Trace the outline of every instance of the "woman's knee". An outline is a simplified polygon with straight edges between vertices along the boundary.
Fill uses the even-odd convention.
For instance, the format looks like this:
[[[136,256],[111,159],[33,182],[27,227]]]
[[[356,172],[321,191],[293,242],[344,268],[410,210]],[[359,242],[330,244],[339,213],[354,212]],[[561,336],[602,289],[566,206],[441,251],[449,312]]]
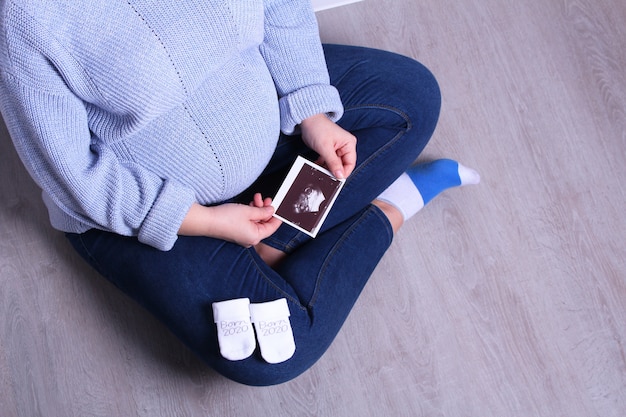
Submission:
[[[385,81],[386,86],[384,90],[388,96],[389,102],[406,113],[413,126],[417,126],[426,132],[432,133],[438,121],[441,105],[441,93],[438,81],[434,75],[427,67],[417,60],[403,55],[387,52],[386,55],[388,64],[385,69]]]
[[[389,114],[394,113],[392,120],[396,127],[400,122],[410,128],[417,125],[427,135],[432,134],[438,120],[441,103],[441,95],[439,85],[433,73],[420,62],[410,57],[383,50],[361,47],[337,45],[325,45],[331,81],[340,92],[346,112],[345,116],[350,117],[350,113],[355,110],[367,109],[369,117],[380,118],[384,116],[383,110],[387,110]],[[353,113],[352,118],[356,118]]]

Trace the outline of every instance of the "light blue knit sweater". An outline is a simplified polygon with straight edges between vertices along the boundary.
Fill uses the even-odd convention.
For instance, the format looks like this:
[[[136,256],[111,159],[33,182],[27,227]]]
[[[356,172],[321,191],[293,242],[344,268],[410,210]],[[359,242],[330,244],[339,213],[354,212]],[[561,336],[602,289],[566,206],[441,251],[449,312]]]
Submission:
[[[184,216],[193,202],[214,204],[239,194],[257,178],[272,155],[280,129],[289,135],[304,118],[322,112],[337,120],[343,111],[337,91],[330,85],[310,0],[128,0],[3,0],[0,7],[0,109],[22,161],[40,187],[54,227],[62,231],[83,232],[92,227],[138,237],[143,242],[165,251],[173,246]]]

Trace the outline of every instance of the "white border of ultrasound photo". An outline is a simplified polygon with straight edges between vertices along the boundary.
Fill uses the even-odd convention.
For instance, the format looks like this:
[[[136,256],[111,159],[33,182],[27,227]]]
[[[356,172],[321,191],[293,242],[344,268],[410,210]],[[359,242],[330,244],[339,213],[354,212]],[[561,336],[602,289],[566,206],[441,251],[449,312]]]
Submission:
[[[326,169],[302,157],[298,156],[273,200],[272,205],[275,209],[275,217],[314,238],[320,230],[346,180],[337,179]],[[302,197],[305,193],[305,189],[308,195],[307,201],[315,199],[308,207],[300,211],[294,206],[294,202],[297,197]],[[316,191],[311,190],[311,180],[315,185]],[[318,197],[310,195],[316,192]]]

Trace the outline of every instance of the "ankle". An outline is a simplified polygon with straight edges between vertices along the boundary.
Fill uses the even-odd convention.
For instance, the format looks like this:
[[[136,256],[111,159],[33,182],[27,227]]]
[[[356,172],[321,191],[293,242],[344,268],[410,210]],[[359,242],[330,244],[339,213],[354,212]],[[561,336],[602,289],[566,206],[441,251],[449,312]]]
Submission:
[[[404,222],[404,218],[401,212],[394,206],[384,201],[380,200],[374,200],[372,203],[380,209],[385,215],[389,221],[393,230],[394,234],[400,229]]]
[[[263,243],[256,244],[254,247],[257,253],[266,264],[272,268],[276,267],[287,255],[286,253]]]

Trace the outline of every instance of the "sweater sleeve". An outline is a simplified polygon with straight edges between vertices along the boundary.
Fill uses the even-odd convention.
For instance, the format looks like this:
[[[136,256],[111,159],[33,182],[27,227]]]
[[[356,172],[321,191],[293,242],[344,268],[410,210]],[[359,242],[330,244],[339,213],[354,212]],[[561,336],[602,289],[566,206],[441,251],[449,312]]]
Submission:
[[[65,215],[56,217],[51,210],[51,220],[54,227],[67,231],[79,228],[96,228],[124,235],[135,235],[143,242],[161,250],[169,250],[177,239],[177,233],[184,216],[195,199],[192,192],[177,184],[160,178],[149,171],[130,162],[119,161],[111,151],[92,140],[88,127],[87,112],[82,101],[68,91],[66,94],[53,93],[25,85],[12,75],[3,71],[0,83],[0,107],[16,149],[29,173],[42,189],[48,205],[52,204]]]
[[[324,113],[333,121],[337,121],[343,114],[343,108],[339,94],[335,87],[331,86],[319,35],[317,23],[310,0],[265,0],[265,37],[261,50],[275,83],[279,96],[279,103],[281,115],[281,130],[286,134],[292,134],[301,121],[315,114]]]

